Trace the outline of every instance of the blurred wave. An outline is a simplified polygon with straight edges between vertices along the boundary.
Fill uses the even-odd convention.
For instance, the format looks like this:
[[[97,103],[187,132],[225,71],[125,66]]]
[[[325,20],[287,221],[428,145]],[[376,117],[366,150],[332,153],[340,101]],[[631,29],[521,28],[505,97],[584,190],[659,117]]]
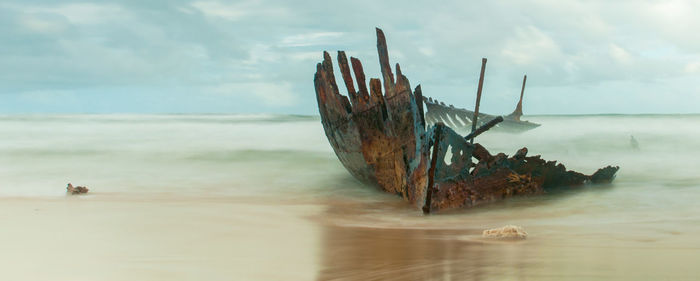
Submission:
[[[351,194],[373,192],[372,188],[363,187],[352,179],[337,160],[328,144],[318,117],[297,115],[4,115],[0,119],[0,196],[52,196],[62,194],[62,186],[69,182],[97,187],[102,192],[184,192],[211,194],[277,196],[288,193],[300,197],[322,194]],[[695,173],[695,159],[700,158],[700,131],[695,129],[700,122],[700,115],[585,115],[581,116],[530,116],[524,119],[543,124],[540,128],[520,134],[487,133],[476,139],[494,153],[503,152],[510,154],[522,147],[528,147],[531,155],[540,154],[544,159],[560,161],[569,168],[589,173],[604,165],[620,165],[621,169],[615,182],[615,190],[624,190],[618,199],[629,198],[629,190],[660,193],[652,198],[635,198],[640,202],[663,199],[667,193],[685,191],[684,198],[697,198],[694,187],[700,185],[700,174]],[[635,151],[630,145],[631,135],[638,141],[640,149]]]

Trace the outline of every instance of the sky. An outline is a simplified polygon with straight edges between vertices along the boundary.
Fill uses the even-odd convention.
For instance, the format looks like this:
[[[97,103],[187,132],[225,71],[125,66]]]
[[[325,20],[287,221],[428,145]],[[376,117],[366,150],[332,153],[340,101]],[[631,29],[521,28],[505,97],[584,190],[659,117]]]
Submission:
[[[368,77],[380,77],[376,48],[375,27],[381,27],[386,34],[391,64],[398,63],[413,86],[422,84],[423,94],[460,107],[473,108],[482,56],[488,58],[481,111],[494,114],[509,114],[517,104],[523,74],[528,75],[524,104],[524,114],[671,113],[700,113],[700,1],[593,1],[537,0],[511,1],[307,1],[259,0],[223,1],[143,1],[139,0],[95,1],[3,0],[0,4],[0,114],[27,113],[235,113],[318,114],[312,77],[325,49],[332,53],[340,49],[362,60]]]

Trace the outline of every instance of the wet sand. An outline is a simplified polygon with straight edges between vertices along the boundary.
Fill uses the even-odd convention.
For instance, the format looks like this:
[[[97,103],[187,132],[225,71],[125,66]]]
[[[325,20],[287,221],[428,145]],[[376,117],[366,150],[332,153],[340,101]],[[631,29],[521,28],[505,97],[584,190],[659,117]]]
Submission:
[[[218,198],[187,198],[168,196],[154,196],[97,194],[91,196],[62,198],[0,199],[0,264],[4,265],[0,273],[0,280],[121,280],[313,280],[317,273],[317,242],[319,234],[314,225],[303,217],[318,210],[319,206],[273,204],[269,202],[250,203]]]
[[[492,211],[476,211],[467,216],[461,213],[424,217],[398,200],[385,202],[339,202],[334,200],[294,201],[263,197],[239,198],[190,197],[171,195],[96,194],[61,198],[1,198],[0,233],[0,264],[7,265],[0,273],[1,280],[357,280],[581,280],[604,279],[627,280],[694,280],[700,271],[696,265],[700,252],[694,233],[659,230],[651,237],[648,229],[639,229],[633,224],[625,225],[591,224],[587,226],[538,224],[532,214],[501,217]],[[525,241],[491,241],[480,238],[481,228],[502,224],[498,221],[525,225],[531,236]],[[378,207],[395,216],[376,216]],[[504,208],[527,208],[518,204]]]

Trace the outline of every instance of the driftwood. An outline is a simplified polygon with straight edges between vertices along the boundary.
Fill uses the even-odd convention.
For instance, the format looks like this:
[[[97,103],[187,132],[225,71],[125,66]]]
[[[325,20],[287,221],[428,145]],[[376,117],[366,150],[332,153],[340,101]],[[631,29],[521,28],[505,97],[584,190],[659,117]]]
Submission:
[[[441,122],[426,127],[421,87],[417,86],[412,92],[408,79],[402,74],[400,66],[396,64],[396,78],[389,63],[387,47],[383,32],[377,28],[377,46],[383,80],[375,78],[370,79],[368,89],[361,62],[354,57],[350,58],[354,80],[345,53],[339,50],[337,58],[338,65],[349,96],[341,95],[338,88],[330,55],[324,51],[324,61],[318,64],[314,81],[321,120],[327,137],[339,160],[352,175],[362,182],[376,186],[387,192],[399,195],[426,213],[455,208],[471,207],[501,200],[514,196],[542,194],[553,188],[577,186],[585,184],[610,182],[619,168],[608,166],[591,175],[566,170],[564,166],[553,161],[544,161],[538,156],[528,157],[526,147],[509,157],[502,153],[493,156],[479,143],[471,144],[470,139],[507,118],[478,115],[484,125],[465,138]]]
[[[75,195],[80,194],[84,194],[88,192],[90,190],[86,187],[82,186],[78,186],[74,187],[71,183],[68,183],[66,190],[67,194]]]
[[[482,60],[482,64],[480,74],[476,99],[476,103],[474,112],[472,120],[472,126],[471,131],[472,133],[476,131],[476,129],[478,121],[479,109],[482,91],[484,78],[485,70],[487,60],[488,59],[484,58]],[[474,143],[473,137],[471,140],[470,138],[470,144]]]

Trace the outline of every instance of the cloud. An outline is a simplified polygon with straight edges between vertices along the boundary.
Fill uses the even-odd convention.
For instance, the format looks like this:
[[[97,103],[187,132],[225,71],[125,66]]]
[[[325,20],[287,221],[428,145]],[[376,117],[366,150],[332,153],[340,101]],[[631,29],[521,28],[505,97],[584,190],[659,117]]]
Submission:
[[[502,50],[502,54],[516,64],[525,65],[529,65],[538,62],[544,61],[551,62],[562,58],[562,54],[559,45],[549,36],[534,26],[529,26],[524,28],[516,28],[514,38],[506,40]]]
[[[529,113],[565,112],[584,113],[601,109],[600,100],[634,100],[643,95],[645,101],[663,99],[664,89],[673,89],[674,97],[697,96],[700,82],[693,78],[700,70],[700,39],[693,35],[700,27],[700,3],[688,0],[655,1],[513,0],[482,2],[477,9],[473,3],[460,1],[444,2],[439,5],[426,1],[378,1],[360,0],[352,2],[320,1],[243,0],[97,1],[8,0],[0,4],[0,89],[6,106],[35,111],[33,107],[69,111],[74,107],[89,108],[105,100],[99,109],[118,112],[135,110],[188,111],[188,106],[200,111],[316,113],[312,75],[323,51],[342,50],[362,60],[368,77],[380,77],[375,47],[374,26],[383,28],[387,37],[391,63],[399,63],[412,85],[422,84],[424,93],[461,106],[469,106],[473,101],[482,56],[489,58],[482,109],[488,112],[510,112],[517,98],[523,73],[528,75],[525,106]],[[649,109],[661,110],[654,104],[610,103],[603,108],[612,112]],[[162,105],[155,107],[133,105],[144,100]],[[664,110],[673,111],[670,101]]]
[[[285,47],[300,47],[305,46],[324,45],[329,45],[332,41],[342,37],[345,34],[341,32],[311,32],[313,33],[298,34],[284,37],[281,41],[280,46]]]
[[[689,62],[686,66],[685,65],[684,71],[688,73],[700,73],[700,60],[698,61]]]
[[[618,63],[623,64],[627,64],[633,61],[633,56],[627,51],[623,48],[615,44],[610,44],[609,52],[611,57]]]
[[[76,96],[72,91],[66,90],[56,90],[54,91],[32,91],[24,92],[20,95],[20,99],[26,102],[43,104],[45,105],[49,104],[54,104],[71,100],[75,103]]]
[[[25,11],[29,13],[52,13],[64,16],[67,20],[73,24],[92,24],[103,23],[111,21],[123,21],[131,15],[120,6],[113,4],[78,3],[71,3],[52,7],[33,6]]]
[[[18,24],[30,31],[41,33],[59,33],[64,31],[68,29],[69,24],[64,18],[51,15],[43,14],[27,14],[20,16]]]
[[[279,7],[273,3],[256,0],[249,0],[247,1],[237,1],[233,2],[229,1],[196,1],[191,3],[190,6],[202,13],[207,17],[217,19],[221,19],[231,21],[238,21],[252,17],[268,17],[285,18],[288,14],[287,10]]]
[[[234,96],[238,99],[244,100],[253,98],[267,106],[280,107],[295,105],[298,101],[298,97],[293,93],[291,83],[281,83],[247,82],[242,82],[238,83],[228,83],[214,86],[208,89],[215,94]]]
[[[244,16],[247,15],[247,11],[243,10],[239,5],[227,5],[219,2],[211,1],[198,1],[191,4],[191,6],[210,17],[221,18],[229,20],[236,20],[240,19]]]

